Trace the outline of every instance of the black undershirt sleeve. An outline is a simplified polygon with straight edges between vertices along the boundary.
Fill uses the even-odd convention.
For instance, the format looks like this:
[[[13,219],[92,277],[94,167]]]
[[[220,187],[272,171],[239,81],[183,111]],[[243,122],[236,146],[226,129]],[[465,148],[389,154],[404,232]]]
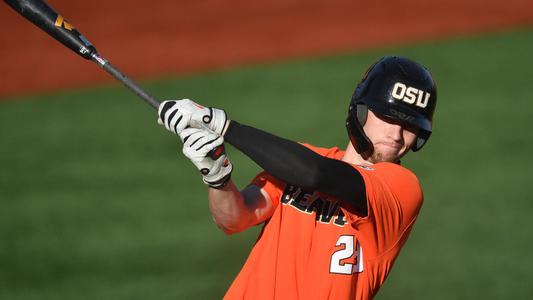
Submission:
[[[328,158],[320,155],[296,142],[281,138],[258,129],[231,121],[224,137],[226,141],[249,157],[267,172],[277,178],[289,184],[297,186],[307,190],[316,190],[332,196],[340,200],[345,208],[354,210],[357,215],[367,216],[367,209],[365,185],[361,174],[348,164],[342,161]]]

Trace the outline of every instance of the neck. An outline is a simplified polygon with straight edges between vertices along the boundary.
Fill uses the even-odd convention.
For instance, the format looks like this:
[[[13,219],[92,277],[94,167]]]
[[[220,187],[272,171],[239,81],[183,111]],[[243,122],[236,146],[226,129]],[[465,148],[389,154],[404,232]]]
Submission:
[[[345,154],[344,155],[341,160],[348,163],[352,164],[363,165],[371,165],[374,163],[372,163],[366,159],[358,153],[357,152],[351,143],[352,142],[349,142],[346,148]]]

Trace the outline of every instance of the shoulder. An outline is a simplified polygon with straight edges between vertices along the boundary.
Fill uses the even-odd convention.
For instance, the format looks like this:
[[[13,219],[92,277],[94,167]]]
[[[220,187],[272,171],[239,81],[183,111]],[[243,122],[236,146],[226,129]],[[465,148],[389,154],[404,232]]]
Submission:
[[[388,198],[398,203],[405,208],[416,211],[419,209],[423,201],[423,192],[419,181],[416,175],[411,171],[406,168],[394,163],[378,163],[371,166],[355,166],[362,175],[364,179],[367,190],[367,196],[374,198]]]
[[[357,228],[363,232],[362,234],[369,238],[367,242],[376,244],[375,248],[385,249],[379,253],[387,252],[396,245],[402,246],[418,216],[423,203],[423,196],[419,181],[415,174],[409,170],[399,165],[392,163],[378,163],[370,166],[354,166],[364,178],[367,200],[368,216],[364,218],[358,218],[349,216],[349,220],[355,224]]]
[[[385,162],[381,162],[371,166],[361,165],[355,165],[355,167],[359,172],[371,177],[376,177],[388,184],[394,186],[400,187],[404,186],[408,188],[415,188],[420,189],[420,185],[419,181],[417,177],[413,172],[402,166],[394,163]]]
[[[391,185],[401,190],[407,189],[421,194],[422,191],[420,183],[417,176],[413,172],[406,168],[400,165],[392,163],[379,163],[374,165],[376,169],[380,174],[381,177]]]
[[[374,169],[378,172],[380,176],[387,180],[390,180],[394,182],[409,185],[418,186],[419,188],[420,184],[418,178],[413,172],[406,168],[400,165],[393,163],[386,162],[378,163],[373,165]]]

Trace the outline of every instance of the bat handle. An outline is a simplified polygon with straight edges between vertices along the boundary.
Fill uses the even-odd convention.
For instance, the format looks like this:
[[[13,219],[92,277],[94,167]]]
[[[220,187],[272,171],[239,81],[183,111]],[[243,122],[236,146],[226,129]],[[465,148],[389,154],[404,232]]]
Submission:
[[[160,101],[146,92],[138,85],[132,80],[125,75],[119,70],[102,57],[96,52],[94,52],[91,57],[92,62],[93,61],[121,82],[138,96],[155,109],[158,110],[160,103]],[[219,158],[225,151],[224,145],[222,145],[210,151],[207,155],[215,160]]]
[[[148,104],[157,110],[159,106],[160,101],[148,93],[132,80],[125,75],[101,56],[97,53],[95,51],[92,55],[91,60],[96,63],[106,71],[122,83]]]

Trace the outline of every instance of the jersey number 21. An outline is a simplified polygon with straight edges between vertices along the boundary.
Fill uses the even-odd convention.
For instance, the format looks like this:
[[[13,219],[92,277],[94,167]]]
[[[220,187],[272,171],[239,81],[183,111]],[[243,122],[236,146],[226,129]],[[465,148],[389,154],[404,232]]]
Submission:
[[[334,252],[331,257],[330,266],[330,273],[343,274],[349,275],[355,273],[359,273],[363,271],[363,253],[359,243],[354,236],[350,235],[341,235],[337,241],[336,244],[337,247],[343,247]]]

